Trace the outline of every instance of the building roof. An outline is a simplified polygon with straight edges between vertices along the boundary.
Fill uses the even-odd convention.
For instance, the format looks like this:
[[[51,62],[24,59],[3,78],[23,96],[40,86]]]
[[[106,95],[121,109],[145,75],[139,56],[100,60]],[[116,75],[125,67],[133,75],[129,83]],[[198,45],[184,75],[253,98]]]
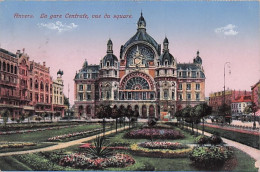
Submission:
[[[161,55],[159,59],[160,59],[161,65],[164,65],[164,61],[165,63],[166,59],[171,66],[173,61],[174,61],[174,57],[170,54],[168,50],[166,51]]]
[[[251,101],[251,96],[241,96],[237,97],[234,101],[233,99],[232,103],[238,103],[247,102],[251,102],[252,100]]]
[[[108,53],[103,59],[103,66],[106,66],[106,63],[109,62],[110,66],[114,66],[114,62],[117,62],[118,60],[118,59],[114,54],[110,53]]]
[[[16,57],[16,54],[15,54],[4,49],[0,48],[0,52],[2,52],[11,56]]]
[[[260,79],[259,81],[252,86],[251,85],[251,90],[253,90],[256,86],[260,85]]]
[[[135,42],[142,41],[146,42],[153,46],[156,50],[159,55],[160,53],[160,46],[146,31],[146,29],[140,29],[139,26],[138,27],[136,34],[129,39],[124,45],[123,47],[122,45],[121,51],[122,53],[124,49],[129,45]],[[146,27],[146,23],[141,13],[141,17],[139,19],[138,24],[141,22],[143,22],[145,25]]]

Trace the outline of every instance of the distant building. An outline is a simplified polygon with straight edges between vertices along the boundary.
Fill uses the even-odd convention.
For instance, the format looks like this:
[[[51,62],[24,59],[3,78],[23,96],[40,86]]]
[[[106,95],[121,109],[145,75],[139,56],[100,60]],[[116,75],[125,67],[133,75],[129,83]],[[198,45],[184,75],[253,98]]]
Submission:
[[[57,79],[55,80],[53,80],[52,89],[52,99],[53,111],[58,115],[64,116],[64,112],[65,108],[64,103],[64,97],[63,88],[64,86],[62,78],[63,72],[64,71],[59,70],[57,73]]]
[[[258,82],[251,87],[252,93],[252,100],[256,105],[259,109],[260,107],[260,79]]]
[[[231,103],[236,99],[242,96],[251,96],[251,91],[230,90],[226,90],[225,93],[225,103],[230,106],[231,106]],[[220,91],[218,92],[210,93],[209,100],[209,105],[212,106],[214,112],[215,110],[215,113],[222,104],[223,106],[224,100],[224,91]]]
[[[75,116],[88,118],[95,117],[95,109],[96,105],[106,104],[111,106],[119,108],[123,106],[127,109],[131,109],[139,113],[141,118],[159,118],[161,114],[169,113],[173,116],[177,110],[183,108],[188,105],[194,106],[205,101],[205,76],[202,64],[202,60],[198,51],[192,63],[177,63],[177,59],[170,53],[169,46],[169,42],[167,38],[164,39],[162,52],[161,45],[156,42],[146,31],[146,22],[142,14],[137,23],[138,24],[137,31],[125,44],[121,46],[120,51],[119,60],[113,53],[113,44],[110,38],[107,43],[107,51],[105,56],[100,61],[100,65],[89,65],[86,60],[74,79],[75,83],[74,87],[75,105]]]
[[[240,115],[244,114],[244,112],[245,108],[249,105],[251,105],[252,99],[251,101],[251,96],[249,95],[245,96],[240,96],[236,98],[236,99],[232,101],[231,106],[231,110],[232,116],[242,116]]]

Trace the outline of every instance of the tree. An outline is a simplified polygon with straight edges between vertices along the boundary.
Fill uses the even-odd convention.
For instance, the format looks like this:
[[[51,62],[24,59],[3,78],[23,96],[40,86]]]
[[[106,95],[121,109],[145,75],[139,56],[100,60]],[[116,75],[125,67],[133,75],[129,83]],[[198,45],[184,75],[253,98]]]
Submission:
[[[9,109],[3,109],[1,112],[1,116],[3,117],[4,127],[6,127],[6,124],[8,120],[8,116],[9,117],[11,113]]]
[[[193,108],[189,105],[187,106],[183,109],[182,114],[185,120],[185,122],[190,123],[192,126],[192,134],[194,134],[194,123],[197,119],[196,115],[194,111],[194,108]]]
[[[105,118],[109,118],[111,116],[112,110],[110,106],[108,105],[101,105],[96,107],[96,113],[97,111],[96,115],[98,117],[96,118],[103,119],[103,136],[105,133],[105,122],[106,124]]]
[[[223,123],[224,125],[228,117],[229,120],[231,120],[230,117],[231,113],[231,109],[230,105],[228,105],[224,103],[225,104],[223,104],[218,108],[218,112],[219,112],[223,119]]]
[[[112,112],[111,117],[116,120],[116,132],[117,134],[117,130],[118,118],[122,116],[121,115],[119,109],[115,106],[112,110]]]
[[[195,113],[198,118],[203,120],[203,126],[202,135],[204,135],[204,117],[211,114],[212,112],[212,107],[207,105],[207,103],[204,103],[200,104],[194,107],[195,109]]]
[[[180,125],[181,124],[182,114],[182,109],[180,109],[176,111],[175,115],[177,119],[177,121]]]
[[[125,122],[126,112],[126,108],[124,106],[120,106],[119,111],[120,116],[124,118],[123,119],[124,126],[125,128]]]
[[[256,127],[256,125],[255,121],[256,121],[255,117],[255,113],[256,113],[258,109],[255,103],[253,102],[251,102],[251,104],[247,106],[244,110],[244,113],[247,114],[253,113],[254,115],[253,129],[257,128]]]
[[[67,98],[64,94],[64,105],[68,107],[69,108],[70,107],[69,98]]]
[[[130,106],[127,108],[126,115],[126,116],[129,120],[129,130],[130,128],[131,119],[134,115],[134,112]]]

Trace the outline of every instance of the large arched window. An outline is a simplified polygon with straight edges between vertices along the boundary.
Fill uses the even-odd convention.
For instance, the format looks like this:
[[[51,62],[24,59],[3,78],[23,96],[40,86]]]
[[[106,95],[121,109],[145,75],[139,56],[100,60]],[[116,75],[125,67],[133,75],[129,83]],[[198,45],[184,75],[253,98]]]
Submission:
[[[35,89],[38,89],[38,81],[36,79],[35,84]]]
[[[129,79],[126,84],[126,89],[136,90],[149,89],[149,85],[148,83],[144,78],[140,77],[134,77],[130,79]]]
[[[40,89],[43,90],[44,89],[44,85],[42,81],[41,81],[40,85]]]
[[[11,65],[7,64],[7,72],[10,72],[10,66]]]
[[[11,65],[11,73],[13,73],[13,65]]]
[[[3,71],[6,71],[6,64],[7,63],[3,62]]]

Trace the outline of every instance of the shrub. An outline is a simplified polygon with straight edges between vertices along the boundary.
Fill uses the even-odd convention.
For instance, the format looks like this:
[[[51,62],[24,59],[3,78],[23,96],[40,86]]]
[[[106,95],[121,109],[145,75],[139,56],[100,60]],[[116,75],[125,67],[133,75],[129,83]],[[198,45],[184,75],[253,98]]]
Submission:
[[[204,135],[201,135],[195,138],[195,143],[202,145],[205,144],[209,143],[210,139],[209,137]]]
[[[136,169],[134,170],[137,171],[155,171],[155,167],[151,164],[149,162],[145,162],[144,165],[145,166],[139,167]]]
[[[190,160],[193,161],[193,164],[198,167],[207,168],[214,168],[223,166],[225,161],[230,158],[231,158],[233,153],[230,149],[231,148],[222,146],[220,147],[212,146],[210,147],[197,147],[193,148],[193,149],[189,156]]]
[[[223,141],[219,135],[217,135],[213,134],[210,138],[210,143],[213,145],[215,145],[223,143]]]

